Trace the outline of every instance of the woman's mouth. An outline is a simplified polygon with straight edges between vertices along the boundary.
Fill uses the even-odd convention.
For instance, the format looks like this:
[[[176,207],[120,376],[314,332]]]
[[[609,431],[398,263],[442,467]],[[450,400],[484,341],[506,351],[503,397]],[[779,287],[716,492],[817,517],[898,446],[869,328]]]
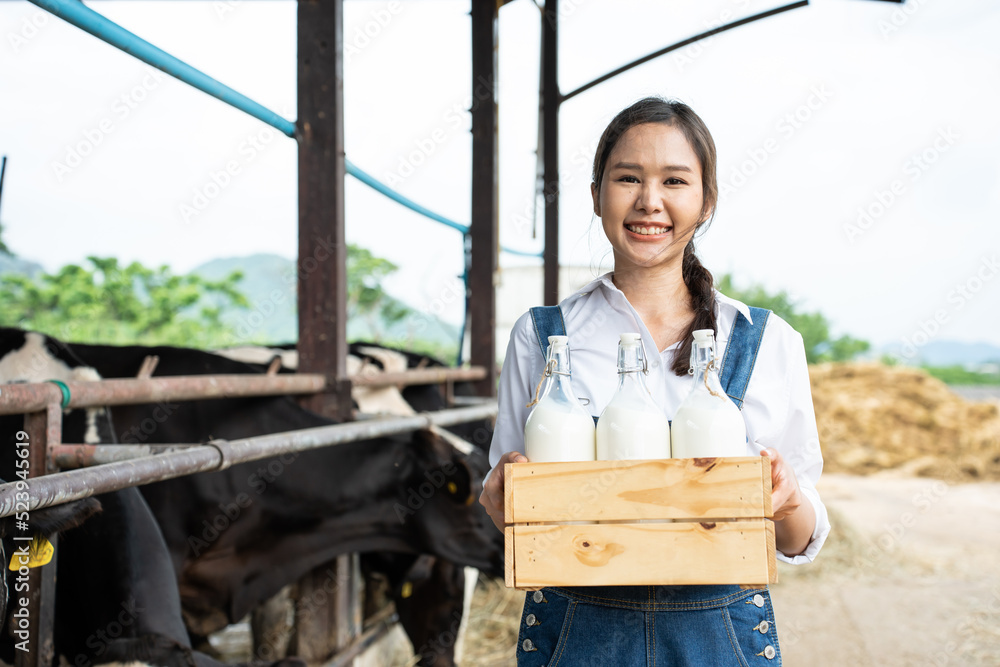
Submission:
[[[631,232],[640,235],[655,235],[664,234],[671,230],[673,227],[647,224],[625,224],[625,228]]]

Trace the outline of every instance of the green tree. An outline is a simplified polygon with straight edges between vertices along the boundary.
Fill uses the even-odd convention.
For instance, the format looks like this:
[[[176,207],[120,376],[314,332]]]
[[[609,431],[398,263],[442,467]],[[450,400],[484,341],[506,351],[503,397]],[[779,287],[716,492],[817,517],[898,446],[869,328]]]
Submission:
[[[169,344],[192,347],[212,347],[228,344],[232,334],[220,319],[223,308],[247,308],[247,300],[237,287],[242,275],[235,271],[221,281],[208,281],[196,276],[180,276],[172,274],[166,265],[153,270],[135,262],[121,267],[116,259],[90,256],[86,259],[89,266],[66,265],[54,273],[44,273],[35,280],[19,275],[0,276],[0,324],[35,330],[71,341],[113,344]]]
[[[845,335],[831,340],[829,322],[820,312],[800,312],[798,306],[784,290],[774,294],[768,293],[763,286],[756,284],[744,289],[738,289],[734,286],[731,274],[725,274],[718,281],[717,285],[719,292],[750,305],[771,310],[785,320],[802,335],[808,363],[828,361],[847,361],[868,350],[870,346],[868,342]]]
[[[413,311],[393,298],[382,289],[383,280],[399,268],[390,261],[373,255],[370,251],[354,244],[348,244],[347,251],[347,303],[348,317],[365,317],[377,341],[380,337],[379,333],[383,327],[403,320]]]

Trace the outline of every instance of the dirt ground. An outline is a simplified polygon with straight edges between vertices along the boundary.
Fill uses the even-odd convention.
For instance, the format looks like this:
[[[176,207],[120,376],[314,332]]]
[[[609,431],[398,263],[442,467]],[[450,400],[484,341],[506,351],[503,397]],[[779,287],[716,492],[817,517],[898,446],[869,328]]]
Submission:
[[[934,479],[905,477],[896,472],[866,476],[824,474],[819,488],[831,513],[833,532],[815,563],[803,566],[780,566],[779,583],[771,587],[785,667],[818,667],[998,666],[1000,660],[1000,482],[954,484]],[[465,667],[496,667],[514,665],[513,652],[523,594],[504,590],[500,581],[481,584],[473,607]]]
[[[819,487],[830,510],[835,531],[814,565],[780,567],[779,581],[772,590],[784,661],[789,667],[838,665],[899,667],[915,665],[1000,665],[1000,511],[1000,483],[948,484],[938,480],[893,477],[887,474],[866,477],[826,474]]]

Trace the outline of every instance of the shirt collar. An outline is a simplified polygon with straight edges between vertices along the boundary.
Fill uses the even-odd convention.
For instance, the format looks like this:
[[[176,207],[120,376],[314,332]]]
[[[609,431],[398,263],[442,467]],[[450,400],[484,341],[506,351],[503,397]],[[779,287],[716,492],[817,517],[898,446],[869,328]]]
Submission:
[[[721,307],[723,305],[728,305],[734,307],[738,312],[744,316],[751,325],[753,324],[749,307],[745,304],[737,300],[723,294],[716,290],[715,292],[717,304]]]
[[[612,280],[613,272],[608,272],[598,277],[577,291],[571,298],[578,296],[582,296],[594,291],[600,287],[619,294],[624,297],[620,290],[615,286]],[[716,290],[715,293],[717,304],[717,309],[721,310],[722,306],[730,306],[745,317],[750,324],[753,324],[751,314],[748,306],[740,301],[727,296]],[[717,311],[717,318],[719,314]]]

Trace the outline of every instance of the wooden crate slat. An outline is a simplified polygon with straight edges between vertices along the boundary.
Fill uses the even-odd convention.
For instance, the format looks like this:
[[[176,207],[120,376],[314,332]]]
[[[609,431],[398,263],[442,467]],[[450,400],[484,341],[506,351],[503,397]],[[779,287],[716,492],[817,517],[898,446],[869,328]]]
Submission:
[[[507,523],[543,522],[591,520],[684,519],[758,518],[771,517],[770,488],[770,460],[760,456],[695,459],[664,459],[660,460],[506,464],[505,518]]]
[[[505,586],[512,589],[515,585],[514,570],[515,557],[514,553],[515,549],[515,535],[513,526],[507,525],[504,530],[504,543],[505,547],[504,562]]]
[[[767,584],[775,578],[774,553],[764,548],[769,533],[773,541],[773,523],[763,518],[724,522],[679,522],[647,523],[518,525],[507,528],[514,559],[513,584],[518,588],[533,588],[546,586],[613,585],[647,585],[652,575],[658,584],[669,585],[704,584]]]
[[[774,521],[765,521],[766,534],[765,551],[768,564],[769,576],[768,583],[778,583],[778,573],[776,556],[775,529]],[[770,494],[767,495],[770,499]]]

